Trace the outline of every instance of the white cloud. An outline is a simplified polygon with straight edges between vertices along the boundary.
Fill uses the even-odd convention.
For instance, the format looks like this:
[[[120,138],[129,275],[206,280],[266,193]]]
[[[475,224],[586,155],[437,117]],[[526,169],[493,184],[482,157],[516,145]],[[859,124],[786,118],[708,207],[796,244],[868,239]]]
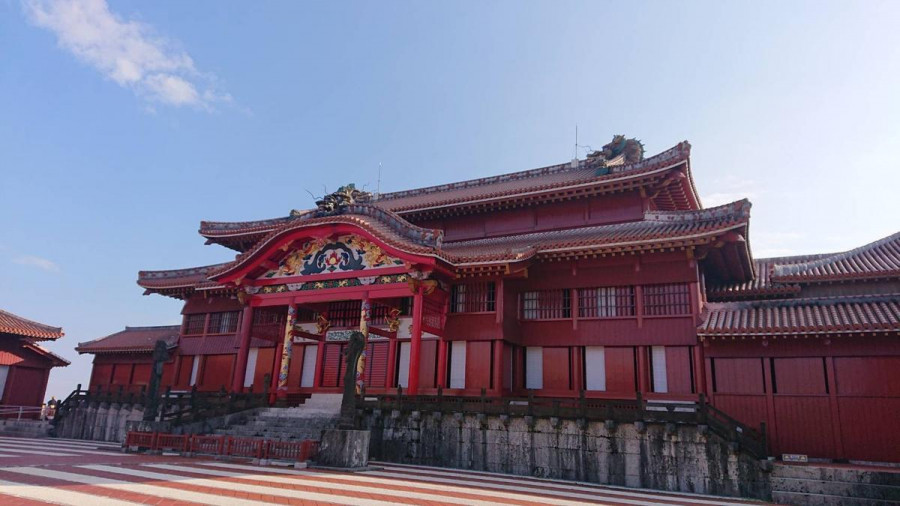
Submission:
[[[746,198],[752,199],[758,194],[757,189],[757,185],[755,181],[746,179],[740,179],[729,176],[727,177],[718,179],[712,183],[717,191],[701,196],[701,200],[705,207],[713,207],[729,203]]]
[[[106,0],[23,0],[24,11],[31,22],[56,34],[59,45],[121,86],[130,88],[139,96],[148,101],[174,106],[190,106],[210,110],[215,103],[231,102],[230,95],[216,91],[213,87],[214,76],[200,73],[189,54],[168,40],[156,34],[152,26],[136,21],[126,21],[110,11]]]
[[[36,267],[45,271],[52,272],[59,272],[60,268],[57,264],[50,260],[40,257],[29,255],[22,255],[24,256],[19,256],[13,259],[14,263],[27,266]]]

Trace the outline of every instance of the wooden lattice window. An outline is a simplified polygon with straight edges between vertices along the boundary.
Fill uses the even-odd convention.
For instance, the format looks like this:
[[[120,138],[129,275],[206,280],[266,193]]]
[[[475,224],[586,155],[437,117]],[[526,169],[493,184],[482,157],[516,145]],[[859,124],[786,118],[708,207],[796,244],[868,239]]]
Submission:
[[[645,315],[650,316],[686,315],[691,313],[690,290],[688,283],[678,283],[676,284],[648,285],[643,287],[643,311]]]
[[[463,313],[494,312],[496,307],[496,286],[494,281],[489,282],[473,283],[453,285],[451,291],[451,301],[450,308],[452,313]]]
[[[183,335],[199,335],[204,333],[206,318],[205,312],[200,314],[190,314],[184,316],[183,331]]]
[[[239,311],[230,311],[228,312],[223,312],[211,313],[208,326],[207,333],[212,334],[226,334],[235,333],[237,330],[239,315]]]
[[[357,300],[347,300],[345,301],[333,301],[328,304],[327,318],[332,328],[347,327],[358,327],[360,323],[361,311],[361,301]]]
[[[287,309],[284,305],[280,307],[264,308],[254,308],[251,330],[252,337],[275,341],[282,339],[285,331],[285,321],[287,313]]]
[[[557,289],[555,290],[529,291],[521,293],[521,318],[524,320],[546,320],[571,318],[571,291],[567,289]]]
[[[619,287],[578,288],[578,318],[599,318],[626,317],[635,315],[635,292],[633,286],[623,286]]]

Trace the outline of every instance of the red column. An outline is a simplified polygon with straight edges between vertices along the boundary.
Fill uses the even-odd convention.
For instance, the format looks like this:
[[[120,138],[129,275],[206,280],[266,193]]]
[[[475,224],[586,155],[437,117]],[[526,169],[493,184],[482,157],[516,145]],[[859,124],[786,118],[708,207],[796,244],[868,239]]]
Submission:
[[[418,391],[420,364],[420,352],[422,336],[422,326],[424,299],[424,286],[418,286],[414,296],[413,307],[413,323],[411,339],[408,386],[407,391],[409,395],[417,395]]]
[[[318,343],[317,348],[317,355],[315,367],[315,373],[313,389],[317,389],[321,387],[321,380],[323,372],[324,363],[325,345],[325,335],[321,335],[321,339]]]
[[[243,392],[244,380],[247,370],[251,333],[250,333],[252,322],[252,307],[248,304],[243,310],[240,331],[240,347],[237,356],[233,380],[231,388],[232,392]]]
[[[396,338],[392,338],[389,342],[389,346],[387,368],[387,377],[386,388],[389,389],[394,388],[396,384],[396,372],[397,344],[398,342]]]
[[[281,366],[284,342],[283,339],[278,341],[275,353],[275,358],[273,362],[273,369],[271,374],[270,395],[269,393],[270,403],[273,403],[276,397],[278,389],[279,377]]]
[[[503,339],[498,339],[492,342],[493,348],[492,374],[493,388],[493,393],[499,398],[502,394],[503,361],[502,359],[503,351]]]
[[[706,368],[705,365],[705,354],[703,348],[703,343],[698,342],[693,348],[693,358],[694,378],[695,386],[694,390],[698,394],[702,393],[707,394]]]
[[[446,380],[447,374],[446,365],[447,367],[447,341],[440,339],[438,343],[438,356],[437,373],[438,379],[437,386],[443,388],[447,388]]]
[[[637,372],[638,376],[638,390],[643,394],[647,393],[650,389],[648,351],[648,346],[639,346],[636,348],[638,355],[638,360],[637,362],[638,368]]]

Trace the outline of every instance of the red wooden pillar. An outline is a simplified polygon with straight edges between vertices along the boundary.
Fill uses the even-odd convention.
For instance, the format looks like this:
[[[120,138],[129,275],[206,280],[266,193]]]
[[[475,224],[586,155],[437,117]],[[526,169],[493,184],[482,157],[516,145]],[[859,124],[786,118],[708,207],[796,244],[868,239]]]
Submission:
[[[273,363],[273,367],[271,375],[270,392],[269,396],[270,398],[270,403],[274,403],[277,394],[279,381],[279,376],[281,368],[283,350],[284,348],[284,339],[278,341],[275,353],[275,357]]]
[[[236,393],[243,391],[244,383],[248,362],[249,351],[251,338],[252,312],[252,307],[248,304],[243,310],[240,331],[240,347],[238,351],[231,390]]]
[[[762,358],[763,373],[764,379],[764,384],[766,403],[767,430],[769,441],[769,453],[773,455],[777,455],[779,451],[777,433],[777,427],[775,413],[773,385],[772,366],[770,358]]]
[[[584,350],[584,346],[575,346],[570,348],[572,364],[571,372],[572,376],[572,385],[574,392],[579,393],[585,389],[583,364],[584,364],[583,354]]]
[[[408,384],[407,391],[409,395],[417,395],[418,391],[420,364],[420,354],[422,335],[422,325],[424,305],[424,287],[419,285],[414,296],[413,307],[413,322],[411,339]]]
[[[398,344],[396,337],[389,339],[389,342],[387,368],[387,373],[386,388],[389,389],[396,387],[396,371],[397,367],[396,364]]]
[[[698,342],[697,345],[693,346],[693,358],[692,362],[694,378],[694,391],[698,394],[708,394],[707,389],[706,375],[705,356],[703,348],[703,343]]]
[[[636,350],[638,354],[637,360],[638,390],[641,394],[645,394],[650,390],[648,352],[648,346],[637,346]]]
[[[315,368],[315,372],[313,388],[317,390],[321,387],[321,381],[323,373],[325,349],[325,335],[322,335],[320,340],[317,345],[317,354]]]
[[[842,429],[840,415],[838,405],[836,376],[833,356],[824,357],[828,384],[829,400],[829,404],[832,420],[832,428],[836,458],[841,459],[845,458],[842,436]]]
[[[493,341],[492,359],[492,373],[493,393],[498,397],[502,396],[502,383],[503,363],[502,359],[503,353],[503,339],[498,339]]]
[[[447,365],[447,341],[440,339],[438,343],[438,354],[437,375],[438,377],[437,386],[443,388],[447,387],[446,381],[447,373],[446,367]]]

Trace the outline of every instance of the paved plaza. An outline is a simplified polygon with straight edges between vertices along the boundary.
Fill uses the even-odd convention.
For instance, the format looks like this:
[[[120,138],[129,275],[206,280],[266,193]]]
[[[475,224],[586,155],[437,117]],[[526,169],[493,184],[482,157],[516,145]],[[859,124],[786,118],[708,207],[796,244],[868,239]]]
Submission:
[[[246,462],[121,453],[117,444],[55,439],[29,439],[0,437],[0,505],[50,504],[108,506],[139,503],[168,505],[183,504],[241,505],[282,504],[341,504],[364,505],[407,504],[547,504],[710,505],[750,503],[717,498],[582,484],[449,469],[374,463],[372,471],[355,473],[256,466]]]

